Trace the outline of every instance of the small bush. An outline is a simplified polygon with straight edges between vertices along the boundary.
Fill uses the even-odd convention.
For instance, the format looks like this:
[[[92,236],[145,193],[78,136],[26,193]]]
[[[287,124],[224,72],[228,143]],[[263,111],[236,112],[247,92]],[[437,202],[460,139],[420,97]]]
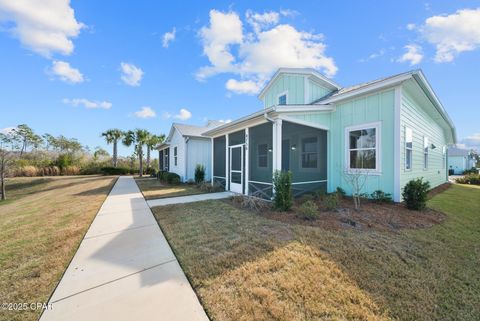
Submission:
[[[168,184],[179,184],[181,181],[180,176],[178,174],[170,172],[169,171],[166,177],[166,180]]]
[[[101,170],[102,174],[107,175],[126,175],[130,174],[130,169],[121,167],[102,167]]]
[[[426,207],[427,195],[430,188],[430,183],[427,181],[423,181],[423,177],[418,179],[415,179],[408,182],[403,189],[402,195],[405,202],[407,208],[413,210],[422,210]]]
[[[465,170],[463,174],[465,175],[474,174],[479,174],[479,170],[477,168],[473,167],[471,169]]]
[[[80,168],[77,166],[65,166],[67,167],[63,167],[61,171],[62,175],[78,175],[80,172]]]
[[[339,198],[341,195],[340,193],[334,192],[336,193],[328,194],[324,199],[324,205],[326,209],[326,210],[331,211],[335,210],[338,208],[339,202]]]
[[[29,177],[33,177],[38,175],[38,169],[34,166],[29,165],[21,167],[16,171],[16,176],[22,176]]]
[[[316,199],[314,195],[309,193],[308,193],[301,195],[301,201],[302,203],[308,201],[312,201]]]
[[[71,166],[73,162],[72,156],[68,154],[60,154],[57,159],[56,161],[56,165],[62,169],[68,166]]]
[[[377,190],[370,194],[370,196],[371,200],[377,203],[390,203],[392,202],[392,198],[390,193],[386,193],[381,190]]]
[[[274,200],[273,198],[274,204],[274,208],[278,210],[284,211],[288,211],[292,207],[293,203],[292,182],[292,175],[290,171],[275,171],[273,178],[273,183],[275,191]]]
[[[150,175],[152,177],[156,177],[157,175],[157,171],[154,167],[150,167],[146,169],[145,174]]]
[[[259,212],[263,210],[270,208],[270,204],[266,201],[259,198],[250,196],[242,195],[236,195],[232,197],[232,202],[238,206],[239,206],[248,210],[253,211]]]
[[[202,183],[205,179],[205,166],[200,164],[197,164],[196,166],[194,175],[195,179],[195,183],[198,184]]]
[[[165,182],[167,177],[168,172],[166,171],[160,171],[157,173],[157,177],[160,181]]]
[[[467,184],[476,185],[480,185],[480,174],[468,174],[463,177],[456,179],[456,182],[460,184]]]
[[[320,189],[316,191],[315,191],[313,195],[316,200],[323,200],[326,195],[326,193],[325,189]]]
[[[314,220],[318,218],[319,214],[318,207],[316,203],[312,200],[307,200],[298,208],[298,212],[300,217],[306,220]]]
[[[100,167],[90,167],[86,168],[82,168],[79,173],[81,175],[89,175],[102,174],[102,171]]]
[[[216,182],[213,183],[213,185],[209,182],[204,181],[199,185],[198,186],[199,189],[204,192],[208,193],[217,192],[221,192],[225,191],[225,189],[220,183]]]
[[[343,188],[339,187],[336,188],[336,193],[339,195],[337,196],[344,197],[346,196],[346,192]]]

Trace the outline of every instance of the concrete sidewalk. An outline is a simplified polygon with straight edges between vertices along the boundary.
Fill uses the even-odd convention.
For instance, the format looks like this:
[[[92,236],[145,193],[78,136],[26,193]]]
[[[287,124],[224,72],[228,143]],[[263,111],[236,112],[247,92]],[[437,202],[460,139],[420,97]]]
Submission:
[[[209,320],[205,313],[161,231],[148,206],[132,177],[120,177],[95,218],[73,259],[49,301],[52,305],[52,310],[46,310],[41,317],[41,321],[58,320],[170,320]]]
[[[148,200],[147,202],[150,207],[170,205],[173,204],[177,204],[195,202],[209,200],[213,200],[224,199],[230,197],[234,195],[234,193],[226,191],[228,192],[207,193],[203,194],[198,194],[185,196],[171,197],[167,198],[159,199]]]

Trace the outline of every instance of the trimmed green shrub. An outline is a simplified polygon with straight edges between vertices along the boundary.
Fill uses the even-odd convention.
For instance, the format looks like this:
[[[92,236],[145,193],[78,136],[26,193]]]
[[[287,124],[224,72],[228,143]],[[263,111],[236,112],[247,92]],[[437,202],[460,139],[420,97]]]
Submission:
[[[413,210],[422,210],[426,208],[427,195],[430,188],[430,183],[427,181],[423,181],[423,178],[417,178],[419,179],[414,179],[408,182],[403,189],[402,195],[405,202],[407,208]]]
[[[287,211],[291,208],[293,204],[292,181],[292,173],[289,171],[275,171],[273,178],[273,184],[275,192],[273,201],[275,209],[282,211]]]
[[[89,175],[102,174],[102,171],[100,167],[89,167],[85,168],[82,168],[79,173],[81,175]]]
[[[168,172],[166,178],[167,183],[170,184],[179,184],[181,180],[180,181],[180,176],[178,174],[170,172]]]
[[[129,168],[117,167],[105,167],[101,168],[102,175],[126,175],[130,174],[130,170]]]
[[[150,175],[152,177],[156,177],[157,173],[157,171],[154,167],[150,167],[145,170],[145,174]]]
[[[303,205],[302,203],[298,209],[298,213],[300,217],[306,220],[314,220],[318,218],[319,214],[319,212],[317,204],[312,200],[308,200],[303,203]]]
[[[465,184],[480,185],[480,174],[468,174],[463,177],[456,179],[456,182],[460,184]]]
[[[198,184],[202,183],[205,179],[205,166],[201,164],[197,164],[196,166],[194,175],[195,179],[195,183]]]
[[[393,201],[390,193],[386,193],[381,190],[377,190],[370,194],[370,196],[371,200],[377,203],[390,203]]]
[[[330,211],[336,210],[338,208],[339,202],[339,197],[341,197],[341,194],[337,192],[329,194],[324,198],[324,204],[326,209]]]

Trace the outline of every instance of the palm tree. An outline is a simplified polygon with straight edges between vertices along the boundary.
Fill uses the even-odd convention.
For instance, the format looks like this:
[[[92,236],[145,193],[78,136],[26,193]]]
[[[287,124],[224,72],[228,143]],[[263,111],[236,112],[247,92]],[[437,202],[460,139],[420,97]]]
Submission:
[[[143,147],[147,142],[150,135],[148,131],[143,129],[136,129],[134,133],[135,133],[136,142],[137,152],[139,159],[139,176],[142,177],[143,175]]]
[[[101,134],[105,139],[108,145],[113,143],[113,147],[112,162],[113,167],[117,167],[117,161],[118,157],[117,146],[118,140],[122,138],[124,134],[121,130],[117,129],[109,129]]]
[[[151,168],[150,167],[150,154],[151,150],[155,148],[156,146],[164,141],[165,137],[165,135],[161,134],[162,135],[157,135],[151,134],[153,135],[149,135],[149,136],[146,143],[147,149],[147,154],[146,161],[147,169]]]

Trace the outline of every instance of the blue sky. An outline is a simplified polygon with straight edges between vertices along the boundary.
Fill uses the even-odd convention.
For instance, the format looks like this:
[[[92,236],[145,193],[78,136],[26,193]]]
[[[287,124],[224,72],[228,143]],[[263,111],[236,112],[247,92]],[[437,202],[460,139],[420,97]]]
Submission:
[[[82,143],[91,147],[100,146],[110,149],[98,135],[108,128],[132,129],[144,128],[156,133],[167,133],[172,121],[203,125],[206,119],[234,119],[263,108],[255,95],[277,67],[313,67],[330,76],[341,85],[346,86],[418,68],[422,69],[456,125],[460,143],[470,146],[480,146],[479,70],[480,66],[480,1],[438,1],[432,2],[410,1],[329,2],[307,1],[266,1],[244,2],[197,1],[190,3],[155,1],[43,1],[40,7],[34,0],[0,1],[0,130],[26,122],[37,132],[78,138]],[[121,147],[120,154],[127,155],[130,150]]]

